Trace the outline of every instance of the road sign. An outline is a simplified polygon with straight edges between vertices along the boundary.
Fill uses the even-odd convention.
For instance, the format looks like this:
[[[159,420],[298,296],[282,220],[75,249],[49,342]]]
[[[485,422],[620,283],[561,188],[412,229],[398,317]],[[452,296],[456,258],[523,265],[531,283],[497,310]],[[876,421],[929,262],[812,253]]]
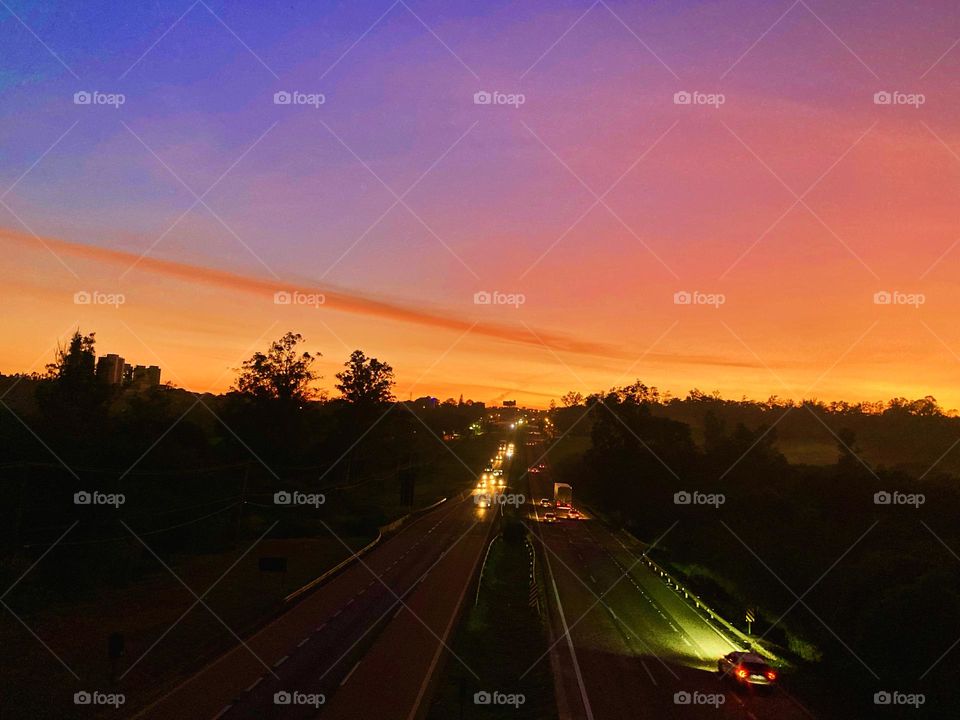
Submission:
[[[755,622],[756,619],[755,610],[751,608],[747,608],[746,613],[745,620],[749,623]]]

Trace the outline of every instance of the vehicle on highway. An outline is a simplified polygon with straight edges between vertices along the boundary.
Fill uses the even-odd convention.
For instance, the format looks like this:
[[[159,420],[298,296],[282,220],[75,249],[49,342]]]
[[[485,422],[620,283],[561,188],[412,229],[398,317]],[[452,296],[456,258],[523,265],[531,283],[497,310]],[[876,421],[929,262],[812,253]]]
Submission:
[[[776,670],[769,665],[764,658],[755,653],[743,651],[737,651],[727,654],[718,660],[718,671],[724,676],[744,685],[768,686],[775,683],[778,676]]]
[[[555,513],[551,512],[544,513],[544,520],[548,523],[552,523],[556,522],[557,518]]]
[[[542,498],[540,501],[541,508],[542,507],[548,508],[552,506],[551,501],[547,498]]]
[[[570,508],[568,511],[568,517],[571,519],[578,519],[582,518],[582,514],[578,510],[574,508]]]

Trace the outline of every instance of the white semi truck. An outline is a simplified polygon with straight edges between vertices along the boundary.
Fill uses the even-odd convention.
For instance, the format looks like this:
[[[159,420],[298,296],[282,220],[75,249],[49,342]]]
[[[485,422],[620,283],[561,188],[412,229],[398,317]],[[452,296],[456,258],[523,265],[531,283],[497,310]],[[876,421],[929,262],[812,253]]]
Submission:
[[[567,517],[572,507],[572,488],[569,484],[556,482],[554,484],[554,503],[556,510],[557,517]]]

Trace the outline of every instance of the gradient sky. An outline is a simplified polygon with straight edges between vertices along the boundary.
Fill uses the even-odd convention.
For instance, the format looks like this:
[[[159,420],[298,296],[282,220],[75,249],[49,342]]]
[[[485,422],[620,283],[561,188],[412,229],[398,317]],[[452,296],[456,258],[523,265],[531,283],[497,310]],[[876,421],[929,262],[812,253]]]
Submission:
[[[861,400],[932,394],[947,408],[960,407],[960,311],[958,192],[960,180],[960,14],[951,2],[774,3],[474,2],[443,1],[54,3],[7,0],[0,4],[0,194],[0,372],[40,369],[71,329],[96,330],[99,350],[163,366],[164,379],[195,390],[225,390],[242,358],[290,328],[304,334],[321,359],[325,386],[355,346],[395,365],[399,397],[433,394],[544,405],[567,390],[594,391],[638,378],[679,395],[694,387],[733,396]],[[295,289],[327,296],[321,308],[275,305],[274,292]],[[475,305],[475,291],[523,293],[522,307]],[[525,95],[521,107],[473,104],[478,89]],[[320,108],[273,104],[275,91],[324,94]],[[677,290],[724,294],[721,307],[675,305]],[[924,294],[921,307],[875,305],[878,290]],[[123,93],[120,108],[74,104],[74,92]],[[674,104],[677,91],[724,94],[721,107]],[[121,307],[74,304],[78,291],[124,294]],[[874,104],[877,91],[923,94],[922,106]]]

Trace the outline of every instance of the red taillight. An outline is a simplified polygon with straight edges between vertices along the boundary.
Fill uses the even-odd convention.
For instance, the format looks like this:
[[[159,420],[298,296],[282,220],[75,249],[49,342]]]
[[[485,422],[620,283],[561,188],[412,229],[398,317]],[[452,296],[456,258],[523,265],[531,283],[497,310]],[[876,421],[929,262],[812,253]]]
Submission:
[[[742,668],[737,668],[736,673],[737,677],[742,679],[746,678],[748,674],[747,670],[746,670]]]
[[[776,680],[777,675],[775,671],[773,670],[769,670],[766,672],[766,676],[768,680],[772,681]]]

